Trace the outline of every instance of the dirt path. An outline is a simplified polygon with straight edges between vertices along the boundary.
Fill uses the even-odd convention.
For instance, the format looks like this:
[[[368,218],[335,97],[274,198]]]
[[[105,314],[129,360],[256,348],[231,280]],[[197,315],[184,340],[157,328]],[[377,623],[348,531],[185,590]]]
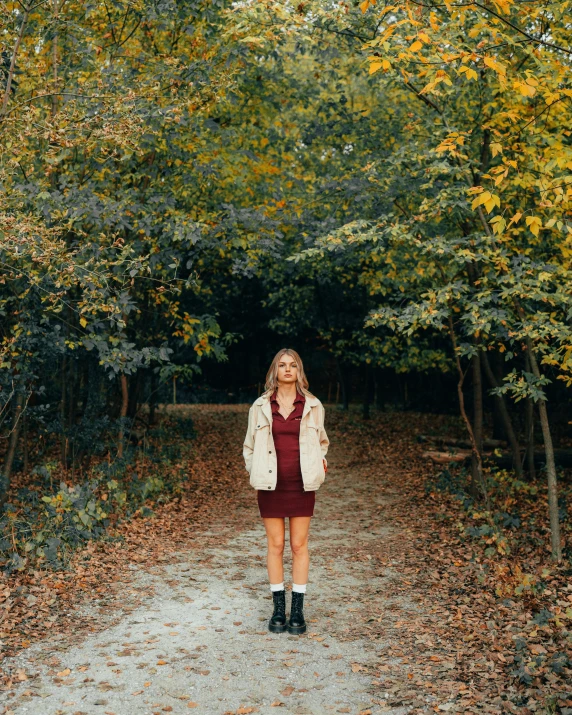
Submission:
[[[408,466],[396,455],[374,463],[366,448],[346,450],[342,431],[332,441],[327,479],[318,493],[311,533],[311,572],[304,610],[309,629],[302,637],[267,632],[267,621],[273,608],[265,567],[265,538],[254,491],[250,489],[236,449],[232,448],[232,468],[244,479],[245,487],[202,518],[201,528],[187,539],[186,546],[156,564],[130,564],[130,577],[109,592],[109,600],[89,601],[74,615],[78,623],[98,624],[93,633],[55,637],[27,649],[7,665],[12,671],[25,673],[26,680],[15,686],[6,699],[6,712],[46,715],[181,713],[191,710],[214,715],[279,712],[314,715],[325,713],[406,713],[414,706],[424,709],[437,704],[430,690],[407,686],[407,657],[400,649],[399,618],[426,619],[408,586],[402,584],[403,575],[392,566],[391,545],[400,539],[386,513],[397,495],[383,479],[390,470],[393,477]],[[243,405],[232,408],[189,408],[198,428],[198,464],[209,457],[207,448],[201,453],[201,439],[216,439],[219,420],[232,420],[235,437],[241,443],[247,414]],[[287,547],[285,563],[286,584],[291,585],[291,560]],[[389,672],[400,675],[396,680],[383,677]]]

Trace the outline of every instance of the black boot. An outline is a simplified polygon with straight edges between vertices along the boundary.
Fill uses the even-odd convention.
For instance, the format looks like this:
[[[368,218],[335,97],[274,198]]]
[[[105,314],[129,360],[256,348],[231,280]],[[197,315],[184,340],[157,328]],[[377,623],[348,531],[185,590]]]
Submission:
[[[301,634],[305,632],[307,627],[304,618],[303,609],[304,593],[292,591],[292,595],[291,612],[287,627],[290,634]]]
[[[285,589],[276,591],[272,591],[274,606],[274,611],[268,625],[269,631],[276,633],[284,632],[287,628],[285,611],[286,607],[285,600]]]

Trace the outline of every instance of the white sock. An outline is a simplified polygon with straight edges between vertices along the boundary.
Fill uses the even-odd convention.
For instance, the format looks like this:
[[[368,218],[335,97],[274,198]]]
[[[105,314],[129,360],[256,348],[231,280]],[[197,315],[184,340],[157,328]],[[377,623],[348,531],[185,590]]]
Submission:
[[[270,584],[270,587],[272,592],[277,591],[284,590],[284,582],[277,584]]]
[[[302,593],[306,593],[306,588],[307,584],[303,584],[303,585],[293,583],[292,586],[292,591],[295,592]]]

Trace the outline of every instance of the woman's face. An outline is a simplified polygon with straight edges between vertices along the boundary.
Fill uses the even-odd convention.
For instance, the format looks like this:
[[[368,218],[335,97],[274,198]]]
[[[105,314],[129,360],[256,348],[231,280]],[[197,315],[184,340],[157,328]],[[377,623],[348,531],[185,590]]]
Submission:
[[[294,358],[286,354],[282,356],[278,364],[278,383],[287,384],[296,383],[298,372],[297,364]]]

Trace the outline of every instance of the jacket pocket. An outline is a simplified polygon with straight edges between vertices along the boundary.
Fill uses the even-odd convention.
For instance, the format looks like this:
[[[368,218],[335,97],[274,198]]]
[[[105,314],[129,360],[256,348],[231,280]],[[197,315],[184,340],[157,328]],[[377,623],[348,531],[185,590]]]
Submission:
[[[267,460],[267,447],[269,428],[269,423],[261,422],[254,425],[254,443],[252,467],[250,474],[251,478],[251,485],[259,484],[266,477],[265,467]]]
[[[319,435],[320,429],[316,425],[308,424],[308,430],[310,446],[310,467],[312,471],[311,478],[314,483],[323,481],[325,475],[321,452]]]

